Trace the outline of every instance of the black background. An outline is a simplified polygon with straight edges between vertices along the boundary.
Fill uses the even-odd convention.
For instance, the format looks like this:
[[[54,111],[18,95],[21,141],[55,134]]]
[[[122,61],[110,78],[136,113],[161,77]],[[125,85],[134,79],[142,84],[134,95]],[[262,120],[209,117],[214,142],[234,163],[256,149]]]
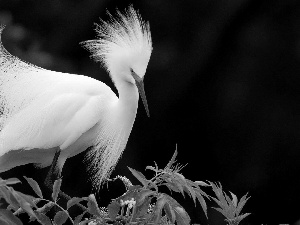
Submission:
[[[99,17],[107,20],[106,9],[113,13],[117,6],[122,12],[131,2],[150,23],[154,49],[150,60],[145,78],[145,86],[151,117],[147,118],[141,102],[133,129],[125,151],[113,175],[124,175],[136,182],[128,170],[128,166],[144,172],[144,168],[156,161],[159,166],[164,167],[172,155],[177,145],[179,163],[188,165],[181,171],[184,176],[192,180],[201,180],[220,181],[225,190],[233,192],[239,197],[248,192],[251,197],[243,211],[252,213],[242,224],[300,223],[299,196],[300,122],[300,66],[300,2],[291,0],[256,1],[252,0],[201,0],[197,1],[161,0],[118,1],[98,0],[48,0],[38,1],[0,0],[0,21],[7,25],[2,37],[5,47],[13,54],[26,61],[51,70],[87,75],[103,81],[115,90],[109,77],[99,63],[92,62],[87,51],[80,47],[79,42],[96,38],[94,23],[99,22]],[[83,161],[84,153],[66,161],[63,172],[63,190],[73,196],[86,196],[92,192]],[[200,207],[194,208],[192,200],[176,196],[190,214],[193,223],[210,224],[224,224],[222,216],[210,209],[206,220]],[[29,176],[42,182],[46,172],[30,166],[24,166],[2,174],[2,178]],[[116,182],[98,194],[99,205],[106,206],[110,199],[122,194],[124,189],[120,183]],[[27,183],[15,187],[22,189]],[[145,174],[151,176],[150,171]]]

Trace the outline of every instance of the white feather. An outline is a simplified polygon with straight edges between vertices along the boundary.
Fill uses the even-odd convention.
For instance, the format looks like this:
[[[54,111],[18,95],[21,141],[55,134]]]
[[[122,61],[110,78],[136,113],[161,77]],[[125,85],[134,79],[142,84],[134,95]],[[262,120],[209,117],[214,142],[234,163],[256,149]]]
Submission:
[[[62,150],[57,164],[61,170],[65,160],[85,150],[89,147],[93,147],[87,156],[89,167],[93,175],[94,186],[98,187],[103,180],[108,177],[119,159],[127,143],[136,115],[138,100],[137,77],[133,77],[132,72],[137,76],[140,83],[145,73],[152,49],[151,37],[148,23],[144,23],[131,5],[125,14],[118,13],[117,19],[110,16],[110,22],[102,22],[96,27],[100,39],[84,42],[85,47],[89,49],[95,59],[101,61],[110,74],[119,94],[119,98],[103,83],[94,79],[80,75],[76,75],[51,71],[24,62],[12,55],[0,44],[0,172],[5,171],[17,166],[29,163],[37,163],[43,166],[47,166],[51,163],[54,152],[54,148],[58,147]],[[0,32],[4,31],[1,26]]]

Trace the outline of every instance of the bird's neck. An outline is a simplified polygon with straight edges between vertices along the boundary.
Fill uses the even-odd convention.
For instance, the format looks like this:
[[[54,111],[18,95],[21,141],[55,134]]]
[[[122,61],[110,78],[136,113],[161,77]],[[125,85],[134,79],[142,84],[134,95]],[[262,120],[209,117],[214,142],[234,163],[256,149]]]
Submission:
[[[139,95],[137,87],[133,84],[128,82],[122,81],[119,82],[115,82],[116,87],[118,91],[119,99],[118,104],[118,108],[119,112],[123,114],[123,116],[128,116],[129,122],[131,118],[131,120],[134,121],[136,114],[138,106],[138,103]]]

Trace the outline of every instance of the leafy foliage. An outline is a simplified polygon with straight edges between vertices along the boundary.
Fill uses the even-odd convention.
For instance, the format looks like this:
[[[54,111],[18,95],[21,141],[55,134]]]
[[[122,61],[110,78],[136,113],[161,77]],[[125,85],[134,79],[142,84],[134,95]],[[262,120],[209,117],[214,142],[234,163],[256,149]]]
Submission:
[[[226,217],[226,221],[227,221],[229,225],[238,225],[242,219],[243,219],[249,215],[250,215],[250,213],[240,214],[241,211],[247,201],[250,197],[247,197],[247,194],[242,197],[238,203],[238,201],[237,196],[231,192],[230,193],[232,197],[232,199],[222,190],[222,186],[220,183],[218,187],[218,183],[215,184],[211,182],[210,183],[215,194],[217,198],[212,197],[213,200],[218,204],[219,208],[214,208]]]
[[[153,171],[156,174],[149,180],[140,172],[131,168],[128,168],[140,183],[139,185],[134,185],[126,177],[118,176],[110,181],[120,179],[124,184],[126,188],[126,192],[121,196],[112,200],[110,204],[105,208],[99,207],[94,195],[92,194],[87,197],[74,197],[67,201],[66,209],[58,205],[57,201],[59,196],[62,180],[59,179],[54,182],[52,196],[51,200],[44,199],[42,192],[37,182],[31,178],[24,177],[36,195],[37,197],[30,196],[17,191],[10,186],[21,182],[17,177],[4,180],[0,178],[0,199],[4,199],[7,204],[0,205],[0,223],[4,224],[23,225],[22,221],[18,217],[18,215],[24,213],[28,215],[30,221],[37,221],[41,224],[46,225],[60,225],[64,224],[68,221],[75,225],[82,225],[133,224],[172,225],[170,224],[185,225],[190,224],[190,217],[183,207],[172,197],[168,194],[160,191],[161,187],[165,185],[171,192],[176,192],[190,196],[193,200],[195,205],[199,203],[207,218],[207,208],[206,199],[213,199],[220,207],[215,209],[224,215],[229,225],[236,225],[250,213],[239,215],[242,209],[249,197],[246,195],[241,198],[239,202],[236,196],[231,192],[232,200],[222,191],[222,186],[211,182],[193,181],[185,178],[180,172],[183,167],[176,163],[177,149],[165,169],[159,169],[157,165],[153,167],[149,165],[146,169]],[[72,218],[68,211],[76,205],[81,205],[82,213]],[[202,189],[205,187],[211,187],[217,198],[207,195]],[[49,211],[56,213],[53,217],[49,218]]]

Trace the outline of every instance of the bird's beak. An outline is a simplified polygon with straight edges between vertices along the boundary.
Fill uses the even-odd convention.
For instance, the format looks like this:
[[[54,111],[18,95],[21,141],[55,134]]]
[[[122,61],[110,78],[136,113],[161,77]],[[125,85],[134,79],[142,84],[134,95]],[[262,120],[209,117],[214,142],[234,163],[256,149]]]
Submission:
[[[136,85],[138,89],[138,91],[142,99],[142,101],[143,103],[148,117],[150,117],[150,115],[149,111],[146,97],[144,87],[143,79],[141,78],[132,70],[131,72],[134,79],[135,79]]]

